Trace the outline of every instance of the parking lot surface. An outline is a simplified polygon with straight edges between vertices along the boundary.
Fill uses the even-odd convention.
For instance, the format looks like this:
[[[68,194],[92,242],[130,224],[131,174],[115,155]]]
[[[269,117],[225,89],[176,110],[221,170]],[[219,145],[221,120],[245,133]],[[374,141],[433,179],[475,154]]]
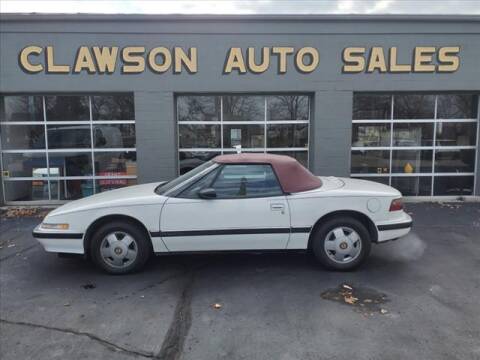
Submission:
[[[0,346],[2,359],[179,359],[191,360],[234,359],[449,359],[480,359],[480,203],[423,204],[408,204],[407,209],[414,219],[414,231],[407,238],[374,247],[367,263],[354,273],[329,272],[319,267],[309,255],[300,253],[191,255],[159,256],[154,258],[143,272],[126,276],[105,275],[84,259],[66,259],[44,252],[31,236],[31,230],[42,219],[33,217],[8,218],[2,212],[0,238]]]

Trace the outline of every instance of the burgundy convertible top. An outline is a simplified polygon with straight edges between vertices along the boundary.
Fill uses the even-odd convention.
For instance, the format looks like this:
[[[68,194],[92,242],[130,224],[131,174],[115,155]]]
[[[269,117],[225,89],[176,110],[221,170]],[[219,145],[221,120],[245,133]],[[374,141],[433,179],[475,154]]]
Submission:
[[[290,193],[306,191],[320,187],[322,184],[321,180],[300,164],[298,161],[291,157],[282,155],[265,154],[257,153],[240,153],[242,154],[220,155],[213,159],[214,162],[224,164],[245,164],[249,163],[264,164],[270,164],[276,172],[282,188],[285,192]]]

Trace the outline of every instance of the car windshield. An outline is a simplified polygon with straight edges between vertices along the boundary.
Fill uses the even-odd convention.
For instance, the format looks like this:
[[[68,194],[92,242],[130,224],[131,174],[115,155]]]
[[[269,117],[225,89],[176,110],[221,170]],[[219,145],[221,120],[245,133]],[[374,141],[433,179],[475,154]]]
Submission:
[[[156,194],[162,195],[174,188],[178,185],[194,177],[198,174],[202,172],[210,167],[215,164],[213,161],[208,161],[201,165],[184,174],[165,183],[158,186],[155,190]]]

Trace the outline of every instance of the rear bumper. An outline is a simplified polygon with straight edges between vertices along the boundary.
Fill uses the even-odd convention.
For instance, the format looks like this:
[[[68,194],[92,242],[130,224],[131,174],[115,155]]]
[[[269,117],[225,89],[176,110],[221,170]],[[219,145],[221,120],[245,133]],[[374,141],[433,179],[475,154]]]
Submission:
[[[41,230],[39,226],[38,226],[33,230],[32,235],[43,247],[47,252],[64,253],[80,254],[84,254],[83,237],[84,233],[76,233],[60,231],[48,231]]]
[[[399,221],[379,224],[377,224],[378,236],[378,243],[379,243],[399,238],[406,235],[410,232],[413,225],[413,221],[409,215],[405,213],[404,218]]]

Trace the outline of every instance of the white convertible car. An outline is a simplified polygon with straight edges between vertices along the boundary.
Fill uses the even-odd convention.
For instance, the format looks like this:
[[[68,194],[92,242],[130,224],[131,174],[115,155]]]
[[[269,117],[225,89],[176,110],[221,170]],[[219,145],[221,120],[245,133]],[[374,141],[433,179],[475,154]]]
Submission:
[[[394,188],[373,182],[348,178],[316,177],[294,159],[287,156],[243,153],[232,155],[222,155],[169,182],[145,184],[106,192],[68,203],[50,212],[32,234],[48,252],[83,254],[89,256],[96,264],[108,272],[116,274],[132,272],[141,268],[152,254],[207,251],[270,250],[311,250],[320,263],[328,268],[338,270],[351,270],[363,262],[369,254],[372,243],[380,243],[406,235],[411,229],[412,219],[403,209],[401,193]]]

